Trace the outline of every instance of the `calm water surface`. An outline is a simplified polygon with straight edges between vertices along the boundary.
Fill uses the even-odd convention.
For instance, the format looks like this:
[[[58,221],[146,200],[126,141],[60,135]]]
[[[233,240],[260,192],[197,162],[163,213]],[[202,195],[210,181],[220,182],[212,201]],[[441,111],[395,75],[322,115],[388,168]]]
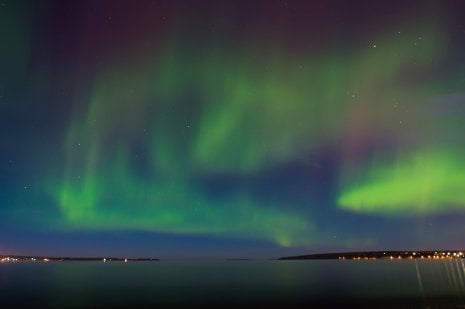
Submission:
[[[0,264],[0,296],[3,306],[57,307],[126,307],[136,305],[154,305],[177,306],[200,304],[204,305],[237,307],[262,305],[287,307],[316,304],[327,305],[354,303],[384,305],[412,305],[422,307],[445,304],[456,306],[465,304],[465,266],[463,260],[401,260],[351,261],[326,260],[322,261],[249,261],[137,262],[128,263],[112,262],[61,262]]]

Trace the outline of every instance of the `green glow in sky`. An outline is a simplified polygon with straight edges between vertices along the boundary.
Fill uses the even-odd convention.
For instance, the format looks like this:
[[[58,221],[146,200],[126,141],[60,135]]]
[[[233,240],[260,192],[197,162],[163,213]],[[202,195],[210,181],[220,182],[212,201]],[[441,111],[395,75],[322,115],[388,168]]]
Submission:
[[[109,58],[111,66],[98,72],[87,100],[82,96],[73,115],[65,142],[66,160],[65,174],[62,182],[52,181],[52,191],[64,216],[72,226],[99,229],[138,229],[172,233],[189,233],[246,237],[270,240],[282,246],[304,245],[314,242],[316,225],[310,213],[301,214],[302,209],[282,202],[267,202],[239,189],[232,190],[229,196],[219,198],[196,188],[197,183],[206,175],[247,176],[296,160],[324,143],[333,143],[344,136],[350,147],[352,135],[357,137],[368,126],[397,133],[389,116],[392,98],[407,101],[413,88],[417,91],[416,100],[426,95],[424,85],[404,85],[401,80],[403,72],[415,57],[415,66],[429,65],[430,57],[437,55],[438,37],[434,29],[424,31],[420,49],[413,45],[415,33],[381,35],[376,42],[352,51],[333,51],[311,55],[304,50],[289,56],[290,51],[278,46],[271,52],[254,48],[242,48],[232,51],[213,48],[204,53],[192,49],[186,52],[182,45],[169,41],[154,57],[142,56],[138,63]],[[427,185],[399,179],[412,172],[407,169],[399,176],[385,172],[389,182],[394,177],[396,188],[380,179],[359,191],[350,190],[341,197],[341,204],[352,210],[361,210],[367,207],[375,208],[384,193],[403,190],[414,193],[399,194],[384,201],[393,212],[398,205],[411,202],[419,189]],[[423,196],[435,198],[412,206],[427,210],[441,200],[430,189]],[[440,173],[449,166],[439,166],[434,172]],[[365,190],[369,190],[370,198],[366,201]]]
[[[360,183],[345,188],[338,201],[342,208],[350,211],[374,214],[391,215],[399,215],[445,213],[455,210],[463,209],[465,205],[465,158],[458,152],[424,151],[415,153],[409,156],[401,156],[397,161],[384,164],[377,164],[363,172]]]
[[[129,172],[123,161],[119,161],[111,170],[100,177],[89,174],[69,182],[57,193],[63,211],[67,217],[71,226],[104,229],[132,229],[173,233],[185,233],[192,234],[207,233],[213,235],[233,235],[245,237],[251,237],[271,240],[283,246],[300,245],[307,244],[312,241],[313,225],[306,219],[279,209],[273,205],[259,205],[248,197],[239,194],[222,201],[212,201],[190,189],[186,183],[178,181],[148,181],[142,182],[134,178]]]

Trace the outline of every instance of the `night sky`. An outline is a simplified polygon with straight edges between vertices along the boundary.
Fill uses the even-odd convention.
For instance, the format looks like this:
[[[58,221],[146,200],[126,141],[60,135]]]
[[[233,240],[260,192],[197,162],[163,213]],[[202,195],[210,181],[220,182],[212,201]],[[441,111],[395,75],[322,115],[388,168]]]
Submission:
[[[26,254],[147,256],[166,258],[217,257],[269,257],[327,251],[359,250],[464,248],[465,222],[465,5],[459,1],[145,1],[34,1],[0,0],[0,253]]]

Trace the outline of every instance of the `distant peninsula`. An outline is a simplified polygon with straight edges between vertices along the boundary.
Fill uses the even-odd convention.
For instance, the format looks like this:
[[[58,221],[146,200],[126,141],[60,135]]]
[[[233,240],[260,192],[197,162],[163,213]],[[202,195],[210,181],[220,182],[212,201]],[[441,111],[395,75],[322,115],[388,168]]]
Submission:
[[[420,251],[407,251],[372,251],[350,252],[327,253],[323,253],[303,255],[282,257],[277,260],[325,260],[333,259],[344,260],[348,259],[353,260],[388,259],[390,260],[399,259],[442,259],[465,258],[465,250],[452,250]]]
[[[4,263],[7,262],[47,262],[56,261],[60,262],[71,261],[89,261],[112,262],[145,262],[149,261],[152,262],[156,262],[160,260],[156,258],[133,258],[111,257],[65,257],[43,256],[31,256],[9,255],[0,255],[0,262]]]

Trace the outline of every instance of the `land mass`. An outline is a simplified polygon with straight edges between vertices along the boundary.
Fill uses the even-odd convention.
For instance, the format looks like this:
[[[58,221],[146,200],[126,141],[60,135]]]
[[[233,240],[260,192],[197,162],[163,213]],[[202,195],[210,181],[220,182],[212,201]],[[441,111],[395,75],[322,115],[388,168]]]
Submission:
[[[332,260],[336,259],[341,260],[360,260],[383,259],[388,259],[392,260],[396,259],[452,259],[465,258],[465,250],[421,250],[417,251],[401,250],[391,251],[365,251],[347,252],[321,253],[292,256],[287,256],[276,259],[279,260]],[[112,262],[156,262],[161,260],[157,258],[135,258],[113,257],[67,257],[45,256],[4,255],[0,255],[0,262],[21,262],[30,261],[34,262],[69,261],[89,261]],[[243,258],[231,258],[227,261],[248,261],[251,259]]]
[[[404,251],[372,251],[350,252],[324,253],[282,257],[277,260],[315,260],[336,259],[343,260],[347,259],[358,260],[381,259],[435,259],[458,258],[465,258],[465,250],[458,250],[414,251],[402,250]]]
[[[0,255],[0,262],[16,262],[25,261],[40,262],[61,261],[59,262],[66,261],[88,261],[119,262],[142,262],[151,261],[155,262],[160,260],[156,258],[132,258],[110,257],[65,257],[43,256],[32,256],[10,255]]]

